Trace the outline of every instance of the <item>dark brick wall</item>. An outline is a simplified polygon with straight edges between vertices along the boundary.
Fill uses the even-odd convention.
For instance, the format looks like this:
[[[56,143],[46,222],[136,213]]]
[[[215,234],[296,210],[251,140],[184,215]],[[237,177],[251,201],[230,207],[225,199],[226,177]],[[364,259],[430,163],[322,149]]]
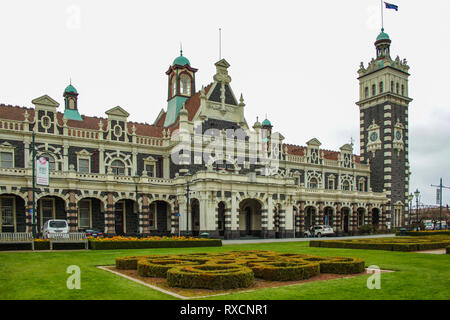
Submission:
[[[384,188],[384,175],[392,175],[391,188],[387,187],[386,190],[391,190],[391,204],[395,204],[398,200],[407,203],[405,195],[407,185],[405,181],[406,159],[404,150],[398,156],[398,151],[394,149],[385,149],[383,144],[387,143],[393,146],[394,136],[394,127],[398,120],[406,127],[407,125],[405,113],[406,107],[387,102],[364,110],[364,116],[360,119],[364,120],[364,144],[366,147],[368,140],[368,134],[366,130],[372,123],[374,119],[376,123],[380,128],[380,132],[382,143],[382,149],[377,151],[374,158],[371,152],[361,152],[363,157],[370,160],[371,174],[371,187],[374,192],[382,192]],[[392,142],[384,142],[384,128],[391,128]],[[384,173],[384,160],[390,159],[392,171],[389,173]],[[406,137],[407,128],[403,132],[404,148],[409,148],[406,142],[407,136]],[[385,112],[391,112],[391,118],[385,118],[384,116]],[[391,151],[392,157],[385,157],[383,153]],[[385,126],[383,122],[391,120],[391,126]],[[390,105],[392,110],[384,110],[384,105]]]

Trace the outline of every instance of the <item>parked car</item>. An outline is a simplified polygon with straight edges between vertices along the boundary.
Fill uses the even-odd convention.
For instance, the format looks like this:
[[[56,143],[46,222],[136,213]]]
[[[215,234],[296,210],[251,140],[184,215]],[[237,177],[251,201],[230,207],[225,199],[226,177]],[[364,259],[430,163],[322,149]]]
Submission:
[[[96,238],[99,237],[103,237],[103,233],[99,231],[92,229],[87,229],[84,231],[86,235],[86,237],[92,237]]]
[[[42,230],[43,237],[44,239],[48,239],[54,237],[56,237],[56,235],[61,235],[64,237],[68,237],[69,235],[69,228],[68,224],[66,220],[47,220],[44,224]]]
[[[310,237],[314,236],[320,238],[320,237],[336,235],[332,227],[328,225],[316,225],[318,226],[314,226],[314,235],[308,230],[304,232],[304,237]]]

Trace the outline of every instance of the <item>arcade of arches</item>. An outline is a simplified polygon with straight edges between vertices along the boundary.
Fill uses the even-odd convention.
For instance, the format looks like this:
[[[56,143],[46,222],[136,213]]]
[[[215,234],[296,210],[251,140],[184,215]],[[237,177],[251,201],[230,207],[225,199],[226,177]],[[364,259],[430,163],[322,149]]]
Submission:
[[[294,206],[274,201],[270,205],[261,199],[247,198],[237,201],[234,211],[229,201],[220,201],[213,204],[215,210],[210,210],[196,198],[191,199],[189,205],[189,220],[185,219],[186,210],[174,200],[139,195],[138,201],[132,197],[121,198],[110,195],[103,197],[76,197],[72,194],[65,197],[53,195],[44,195],[36,197],[36,223],[38,233],[47,219],[64,219],[68,220],[71,231],[90,229],[100,230],[107,235],[190,235],[197,236],[205,231],[212,237],[231,239],[251,237],[256,238],[299,237],[313,225],[329,225],[339,234],[357,234],[360,227],[367,225],[373,225],[380,229],[385,230],[386,216],[385,206],[379,206],[350,204],[346,205],[339,203],[332,204],[297,202]],[[31,219],[26,213],[32,204],[19,195],[13,194],[1,194],[0,199],[0,232],[31,232]]]

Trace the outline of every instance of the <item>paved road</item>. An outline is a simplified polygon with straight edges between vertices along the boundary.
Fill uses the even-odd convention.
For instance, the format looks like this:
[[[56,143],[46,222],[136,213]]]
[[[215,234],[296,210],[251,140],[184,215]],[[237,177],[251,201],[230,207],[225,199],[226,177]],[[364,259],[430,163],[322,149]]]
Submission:
[[[282,239],[252,239],[244,240],[246,239],[232,240],[222,240],[222,245],[241,244],[262,243],[285,242],[297,242],[315,240],[319,240],[319,238],[286,238]],[[387,234],[385,235],[379,235],[359,236],[337,237],[330,237],[320,238],[320,240],[336,240],[353,239],[376,238],[380,238],[395,237],[395,234]]]

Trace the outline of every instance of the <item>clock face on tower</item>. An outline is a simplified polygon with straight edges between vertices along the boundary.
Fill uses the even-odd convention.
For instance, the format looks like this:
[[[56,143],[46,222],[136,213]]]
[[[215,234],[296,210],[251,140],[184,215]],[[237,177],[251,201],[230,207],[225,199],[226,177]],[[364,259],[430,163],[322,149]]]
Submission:
[[[400,131],[397,131],[396,134],[396,138],[397,140],[401,140],[402,139],[402,135]]]
[[[377,132],[373,132],[370,136],[371,141],[374,142],[378,139],[378,134]]]

